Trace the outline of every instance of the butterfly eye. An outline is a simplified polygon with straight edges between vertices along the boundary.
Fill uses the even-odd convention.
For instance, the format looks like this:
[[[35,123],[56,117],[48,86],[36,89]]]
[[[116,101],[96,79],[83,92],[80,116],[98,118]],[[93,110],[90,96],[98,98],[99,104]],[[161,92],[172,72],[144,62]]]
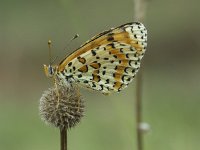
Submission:
[[[53,76],[54,75],[54,71],[53,67],[49,65],[48,70],[49,76]]]

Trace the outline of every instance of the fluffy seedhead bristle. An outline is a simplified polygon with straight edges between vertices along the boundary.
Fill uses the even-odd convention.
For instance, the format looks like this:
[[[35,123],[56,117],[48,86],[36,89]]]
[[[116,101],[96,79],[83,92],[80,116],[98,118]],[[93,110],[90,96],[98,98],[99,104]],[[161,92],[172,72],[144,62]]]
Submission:
[[[52,125],[56,127],[62,128],[64,127],[68,129],[75,126],[76,124],[80,122],[80,121],[83,116],[84,108],[84,104],[82,96],[81,96],[77,86],[72,85],[70,86],[61,86],[50,88],[46,91],[45,91],[40,99],[40,103],[39,108],[41,118],[47,123]]]

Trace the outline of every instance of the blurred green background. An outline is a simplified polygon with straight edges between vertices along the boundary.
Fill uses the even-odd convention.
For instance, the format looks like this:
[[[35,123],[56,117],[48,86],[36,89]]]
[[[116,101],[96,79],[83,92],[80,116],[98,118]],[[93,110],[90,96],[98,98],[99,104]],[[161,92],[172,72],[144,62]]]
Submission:
[[[0,150],[59,150],[59,131],[52,127],[46,126],[40,119],[38,111],[39,100],[44,90],[51,86],[53,82],[45,77],[43,70],[43,63],[48,64],[48,51],[47,42],[49,38],[53,41],[53,55],[58,57],[56,64],[67,54],[68,54],[94,35],[104,30],[129,22],[133,21],[134,11],[134,5],[133,0],[91,0],[16,0],[0,0]],[[190,150],[199,148],[200,130],[199,108],[200,104],[200,59],[200,39],[199,35],[200,31],[200,21],[199,0],[170,0],[166,1],[156,0],[149,0],[145,24],[148,30],[148,48],[142,64],[143,72],[143,115],[144,121],[149,123],[151,127],[151,131],[144,135],[144,145],[146,150]],[[129,87],[120,93],[109,96],[105,96],[97,92],[93,92],[82,89],[81,91],[86,101],[86,109],[85,116],[77,127],[69,131],[68,140],[70,150],[109,150],[113,149],[118,150],[136,150],[135,119],[135,86],[134,81]],[[71,37],[77,33],[81,36],[69,45],[66,52],[64,48]]]

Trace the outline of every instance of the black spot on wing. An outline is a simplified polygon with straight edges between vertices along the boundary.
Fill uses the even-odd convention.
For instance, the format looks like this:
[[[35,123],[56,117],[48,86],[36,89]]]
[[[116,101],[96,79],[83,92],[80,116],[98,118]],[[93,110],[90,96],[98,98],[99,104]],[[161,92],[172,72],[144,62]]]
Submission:
[[[108,79],[106,79],[106,83],[104,84],[109,84],[110,80]]]
[[[111,43],[107,45],[110,46],[112,47],[110,48],[115,48],[115,44],[114,43]]]
[[[113,41],[114,39],[114,37],[113,36],[109,36],[107,39],[107,41]]]
[[[97,53],[93,50],[91,50],[93,56],[97,55],[95,54]]]
[[[68,66],[69,68],[72,64],[72,62],[69,62]]]
[[[82,76],[82,74],[80,74],[79,73],[78,78],[81,78]]]
[[[84,80],[83,83],[88,83],[88,81],[86,80]]]
[[[109,58],[105,57],[106,58],[102,58],[105,60],[109,60]]]

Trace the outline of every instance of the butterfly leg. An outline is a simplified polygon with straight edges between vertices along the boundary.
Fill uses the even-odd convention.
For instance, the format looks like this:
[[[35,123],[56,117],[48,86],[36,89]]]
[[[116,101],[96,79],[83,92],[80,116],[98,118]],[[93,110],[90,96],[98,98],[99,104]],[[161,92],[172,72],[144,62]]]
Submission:
[[[58,108],[60,99],[59,88],[58,90],[58,85],[55,78],[54,79],[54,83],[56,91],[56,93],[58,100],[57,98],[57,103],[56,108]]]

